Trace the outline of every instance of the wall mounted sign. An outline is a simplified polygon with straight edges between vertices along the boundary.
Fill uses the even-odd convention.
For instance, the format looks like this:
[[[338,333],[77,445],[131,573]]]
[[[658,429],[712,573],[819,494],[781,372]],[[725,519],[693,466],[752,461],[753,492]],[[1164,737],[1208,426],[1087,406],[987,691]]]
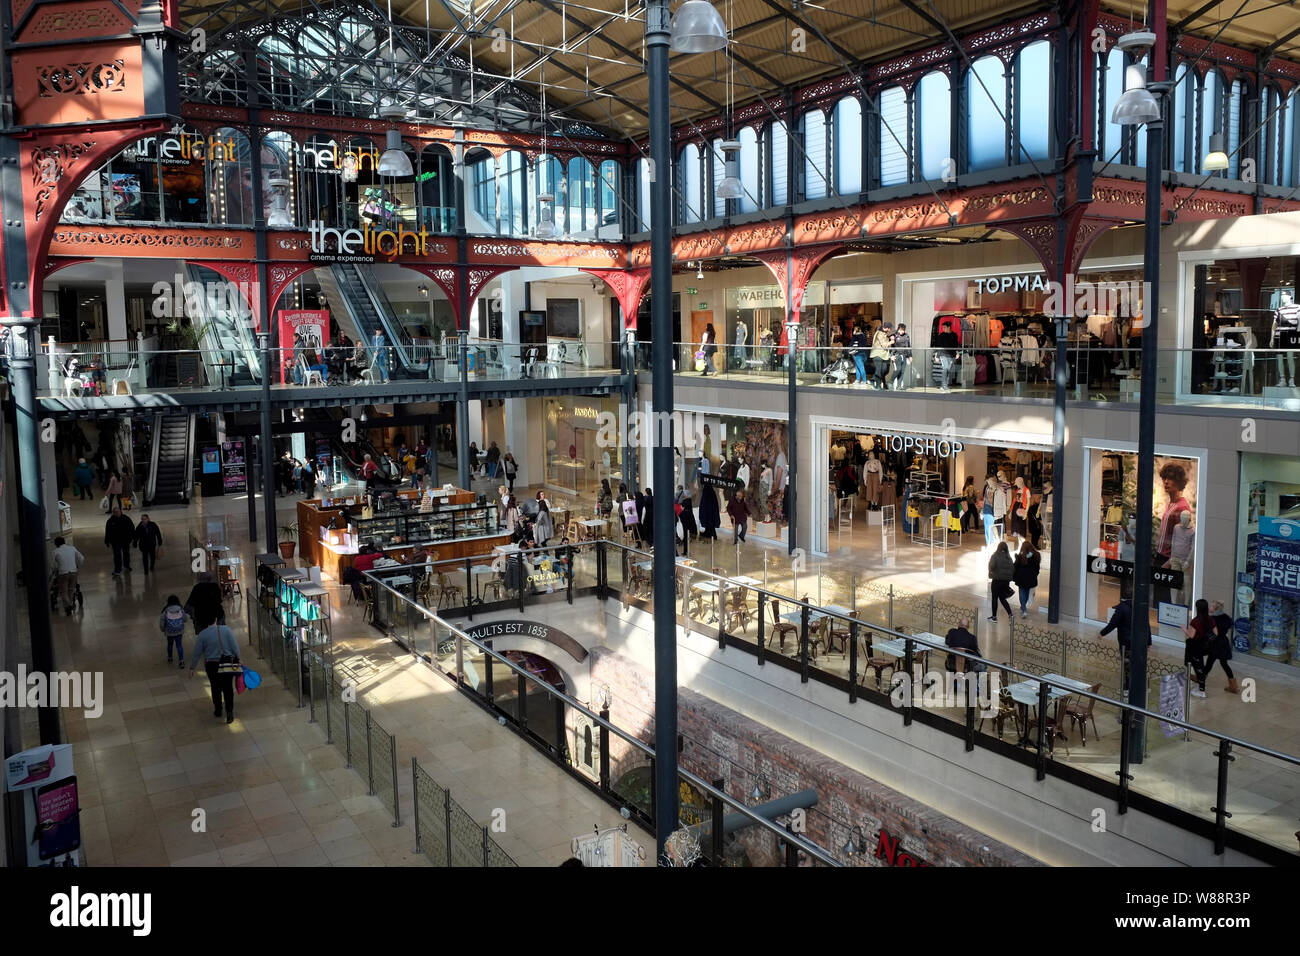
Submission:
[[[878,840],[875,855],[877,859],[884,860],[886,865],[897,867],[930,867],[931,864],[920,859],[908,852],[900,849],[900,838],[892,835],[882,827],[878,835]]]
[[[880,433],[881,441],[887,450],[895,452],[909,451],[919,455],[927,455],[947,458],[964,450],[964,443],[958,440],[926,435],[903,435],[892,433]]]
[[[511,637],[530,638],[553,644],[577,662],[582,663],[589,653],[576,639],[564,632],[547,624],[525,620],[517,621],[496,621],[463,629],[467,635],[481,641],[486,641]]]

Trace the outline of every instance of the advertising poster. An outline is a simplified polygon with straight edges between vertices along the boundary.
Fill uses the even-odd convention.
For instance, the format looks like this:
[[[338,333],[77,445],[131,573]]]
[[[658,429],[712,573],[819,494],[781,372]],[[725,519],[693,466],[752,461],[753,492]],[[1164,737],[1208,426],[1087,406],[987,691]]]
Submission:
[[[277,310],[281,363],[281,383],[295,383],[295,365],[300,357],[317,358],[309,364],[318,364],[322,346],[328,340],[329,320],[328,310]]]
[[[37,746],[5,758],[5,788],[10,793],[22,793],[25,819],[24,831],[31,835],[27,847],[28,866],[79,866],[80,831],[78,790],[74,770],[72,745]]]
[[[215,446],[205,447],[202,451],[202,474],[207,475],[214,475],[219,474],[221,470],[219,449]]]
[[[1275,594],[1291,600],[1300,599],[1300,522],[1264,517],[1260,524],[1260,536],[1256,556],[1255,579],[1255,591]]]
[[[228,493],[247,491],[247,483],[244,444],[243,440],[231,440],[223,443],[221,447],[222,453],[222,470],[224,491]]]

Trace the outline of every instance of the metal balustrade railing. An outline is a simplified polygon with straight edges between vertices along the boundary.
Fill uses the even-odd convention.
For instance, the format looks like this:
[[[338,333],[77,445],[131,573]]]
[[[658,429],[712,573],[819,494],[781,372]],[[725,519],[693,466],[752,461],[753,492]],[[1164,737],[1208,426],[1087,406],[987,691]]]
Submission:
[[[627,810],[627,815],[650,829],[653,825],[652,791],[647,783],[653,776],[654,748],[611,722],[607,711],[596,712],[492,648],[490,638],[483,641],[375,577],[373,586],[407,608],[401,633],[394,629],[390,636],[412,652],[433,646],[432,666],[562,766],[574,778]],[[759,827],[775,845],[781,846],[780,858],[785,864],[842,865],[834,856],[803,834],[791,832],[723,792],[720,787],[687,770],[678,770],[682,785],[708,802],[704,823],[683,818],[684,835],[676,845],[683,847],[686,861],[704,857],[717,866],[727,862],[723,848],[711,835],[722,832],[727,816],[741,815],[745,826]],[[584,768],[569,743],[570,719],[583,721],[599,737],[595,751],[602,755],[597,766]],[[624,770],[616,780],[609,761],[612,741],[632,757],[624,759]],[[441,841],[424,826],[420,832],[430,835],[439,849],[455,841],[457,831],[467,840],[470,828],[463,822]],[[597,553],[596,568],[604,561],[606,541],[589,546]],[[420,807],[430,807],[437,801],[419,800]]]
[[[1086,642],[1039,626],[1019,625],[1018,638],[1024,653],[1034,644],[1048,659],[999,662],[947,647],[939,634],[966,613],[961,607],[883,592],[853,615],[696,566],[678,566],[674,613],[686,634],[716,639],[720,652],[731,648],[755,657],[755,667],[778,666],[845,693],[850,703],[863,702],[897,711],[904,725],[919,723],[964,740],[966,751],[984,748],[1031,767],[1037,781],[1051,775],[1114,800],[1121,814],[1134,806],[1211,840],[1217,853],[1229,846],[1262,860],[1292,859],[1294,823],[1282,805],[1271,812],[1253,812],[1257,802],[1245,792],[1260,773],[1300,776],[1300,758],[1186,721],[1186,698],[1162,701],[1158,709],[1138,709],[1095,686],[1112,690],[1120,685],[1119,663]],[[432,609],[376,579],[375,587],[406,607],[405,632],[391,635],[573,771],[573,756],[555,736],[555,722],[539,718],[537,705],[519,706],[529,689],[546,693],[544,711],[557,699],[591,718],[591,712],[521,669]],[[650,607],[653,555],[607,540],[590,545],[595,586],[579,589],[600,598],[615,597],[626,607]],[[1182,674],[1178,667],[1153,659],[1149,662],[1150,700],[1160,702],[1161,679]],[[947,671],[950,665],[989,675],[973,694],[957,697],[954,692],[970,685]],[[1207,757],[1215,758],[1213,781],[1188,769],[1204,764]],[[1242,791],[1235,790],[1227,754],[1237,761]],[[491,607],[503,610],[516,605],[520,595],[512,593]],[[594,787],[610,797],[615,782],[601,776]],[[1075,734],[1088,761],[1072,761]],[[1116,668],[1109,681],[1097,677],[1108,662]],[[637,804],[631,811],[642,817],[647,809]],[[1084,682],[1071,677],[1072,670],[1087,675]],[[1228,826],[1236,805],[1237,825]],[[938,704],[924,696],[935,690]],[[611,725],[608,732],[629,737]]]

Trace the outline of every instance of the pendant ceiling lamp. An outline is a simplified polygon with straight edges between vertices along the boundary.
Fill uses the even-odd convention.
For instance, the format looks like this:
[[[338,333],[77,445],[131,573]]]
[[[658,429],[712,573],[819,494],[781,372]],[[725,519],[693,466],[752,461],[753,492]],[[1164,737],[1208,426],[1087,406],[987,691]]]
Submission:
[[[670,32],[670,50],[681,53],[708,53],[724,49],[728,43],[726,28],[721,16],[709,0],[686,0],[672,18]]]

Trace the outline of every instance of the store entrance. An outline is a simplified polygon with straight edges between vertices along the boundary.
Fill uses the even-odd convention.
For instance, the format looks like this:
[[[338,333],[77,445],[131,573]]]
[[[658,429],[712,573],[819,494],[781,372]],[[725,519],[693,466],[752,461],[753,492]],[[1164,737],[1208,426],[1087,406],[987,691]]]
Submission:
[[[1044,448],[976,444],[974,440],[880,430],[831,428],[826,431],[827,518],[824,524],[826,554],[850,559],[865,573],[889,569],[930,591],[942,574],[942,589],[969,593],[951,600],[966,603],[987,598],[989,560],[1003,542],[1012,560],[1027,544],[1026,561],[1036,551],[1040,577],[1028,603],[1030,609],[1047,607],[1050,530],[1047,496],[1052,480],[1052,454]]]

